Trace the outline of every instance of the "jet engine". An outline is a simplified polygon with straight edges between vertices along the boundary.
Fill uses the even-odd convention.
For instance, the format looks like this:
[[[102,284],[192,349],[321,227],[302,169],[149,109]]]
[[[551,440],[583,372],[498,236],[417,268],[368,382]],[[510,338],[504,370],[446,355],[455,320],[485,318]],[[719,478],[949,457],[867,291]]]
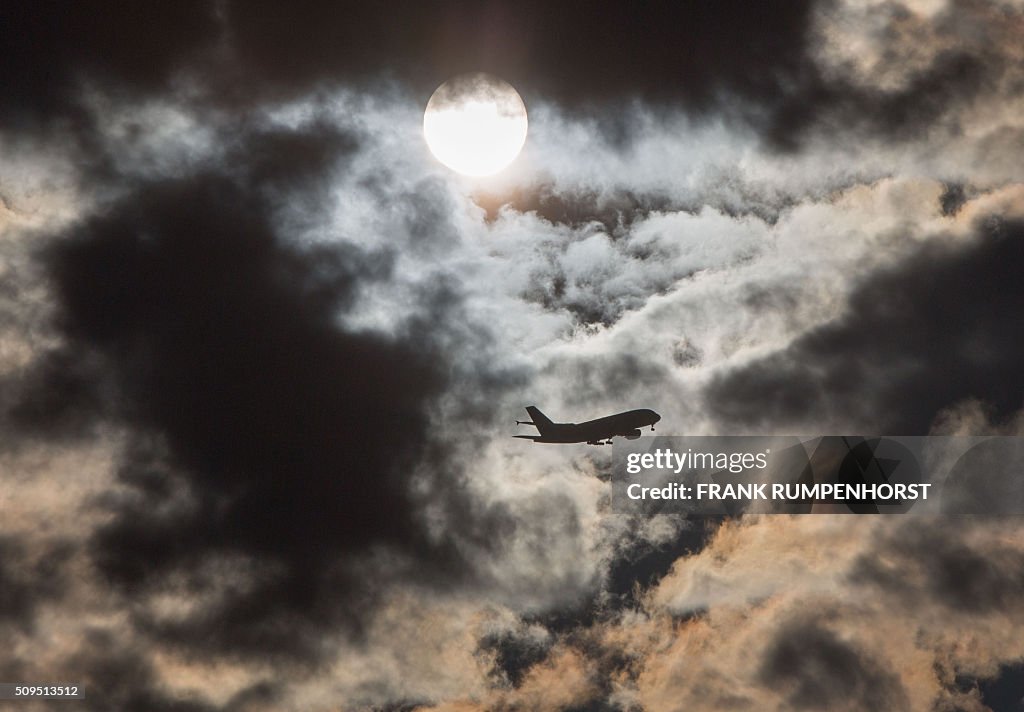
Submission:
[[[633,440],[641,437],[641,431],[638,429],[633,429],[635,430],[627,431],[624,435],[624,437],[629,440]]]

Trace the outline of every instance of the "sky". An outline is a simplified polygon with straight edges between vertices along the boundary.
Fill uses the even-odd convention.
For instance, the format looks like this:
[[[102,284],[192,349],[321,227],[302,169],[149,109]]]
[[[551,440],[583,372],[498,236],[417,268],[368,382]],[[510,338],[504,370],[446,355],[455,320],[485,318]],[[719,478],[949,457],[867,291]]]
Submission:
[[[998,712],[1023,709],[1024,677],[1024,526],[1016,519],[754,514],[724,521],[618,515],[610,507],[611,449],[513,440],[527,404],[568,422],[639,407],[659,412],[658,434],[1024,435],[1024,5],[1018,0],[828,0],[613,3],[432,0],[394,3],[181,1],[175,3],[80,3],[4,3],[0,10],[0,525],[0,680],[80,683],[88,698],[66,709],[188,712],[298,710],[460,711],[875,710]],[[501,76],[522,94],[531,124],[524,151],[508,169],[486,180],[461,177],[432,158],[421,132],[428,97],[449,77],[479,70]]]

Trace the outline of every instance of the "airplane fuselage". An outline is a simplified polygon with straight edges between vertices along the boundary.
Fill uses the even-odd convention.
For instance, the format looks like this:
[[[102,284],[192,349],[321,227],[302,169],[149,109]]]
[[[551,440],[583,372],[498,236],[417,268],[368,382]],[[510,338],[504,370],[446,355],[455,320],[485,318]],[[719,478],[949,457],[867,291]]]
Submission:
[[[533,418],[532,424],[538,428],[539,436],[514,436],[540,443],[581,443],[600,444],[617,436],[633,439],[641,435],[640,428],[652,427],[662,418],[651,409],[636,409],[580,423],[555,423],[550,421],[535,407],[531,406],[526,409]]]

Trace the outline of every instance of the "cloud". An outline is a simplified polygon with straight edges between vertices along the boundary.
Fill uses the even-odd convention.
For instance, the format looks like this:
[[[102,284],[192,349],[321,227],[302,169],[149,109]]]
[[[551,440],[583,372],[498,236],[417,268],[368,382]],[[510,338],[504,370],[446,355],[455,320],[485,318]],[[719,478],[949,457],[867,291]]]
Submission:
[[[951,575],[946,547],[924,549],[945,525],[939,520],[897,521],[817,515],[809,517],[748,518],[722,526],[705,549],[677,561],[675,570],[654,587],[642,610],[591,626],[587,637],[598,650],[617,650],[632,674],[604,676],[615,683],[600,699],[619,708],[688,709],[929,709],[940,704],[982,709],[979,697],[964,680],[997,676],[999,661],[1015,660],[1019,646],[1007,644],[1016,633],[1003,604],[972,609],[971,615],[949,600],[944,584],[917,575],[919,570]],[[994,572],[1004,569],[1006,557],[1019,555],[1018,547],[1008,547],[1018,524],[995,522],[968,526],[956,537],[960,556]],[[906,575],[887,579],[905,581],[906,589],[891,593],[887,582],[858,573],[866,562],[906,563]],[[731,596],[713,595],[694,611],[692,594],[702,574],[721,578]],[[914,553],[891,560],[904,538]]]
[[[975,237],[960,245],[938,238],[924,244],[916,254],[865,279],[851,295],[844,315],[800,337],[783,350],[719,376],[705,392],[705,404],[721,421],[756,427],[769,423],[776,428],[791,427],[810,418],[840,429],[907,434],[926,434],[939,412],[970,396],[988,402],[1002,418],[1021,408],[1024,385],[1017,376],[1022,341],[1015,316],[1024,305],[1017,274],[1024,268],[1024,225],[995,217],[977,222]]]
[[[387,248],[369,251],[345,243],[302,245],[283,236],[275,206],[291,203],[292,192],[307,197],[351,147],[345,137],[315,126],[303,132],[260,134],[222,170],[145,183],[54,237],[41,254],[57,300],[56,323],[64,343],[38,357],[19,379],[20,398],[9,413],[14,425],[39,437],[58,438],[105,421],[134,434],[119,466],[120,493],[108,499],[112,518],[91,540],[98,567],[111,582],[139,595],[166,587],[168,578],[202,567],[207,560],[240,557],[239,581],[214,596],[224,574],[195,577],[185,589],[213,603],[178,622],[140,614],[139,623],[166,639],[238,651],[309,653],[316,648],[313,620],[358,622],[357,592],[376,586],[355,564],[389,549],[412,559],[421,576],[459,576],[461,561],[448,536],[431,537],[422,515],[426,497],[456,509],[470,532],[474,515],[454,485],[458,477],[446,468],[447,446],[431,437],[430,414],[451,383],[443,361],[451,310],[458,308],[459,296],[440,287],[422,293],[417,309],[407,314],[393,333],[344,328],[337,317],[352,308],[362,286],[389,279],[394,261]]]
[[[6,128],[35,129],[36,122],[70,117],[78,121],[87,120],[78,104],[83,82],[110,82],[130,92],[149,94],[170,89],[173,76],[181,68],[185,58],[212,42],[218,34],[214,5],[204,0],[190,0],[173,6],[156,8],[120,7],[114,13],[106,3],[86,1],[67,8],[46,5],[14,4],[5,7],[0,22],[10,30],[10,38],[0,51],[0,64],[6,77],[4,101],[0,105],[0,114],[6,118]]]
[[[886,551],[886,558],[864,555],[855,562],[850,577],[856,583],[871,583],[892,597],[902,609],[912,608],[923,597],[930,598],[954,612],[967,616],[993,613],[1010,614],[1018,607],[1016,594],[1024,577],[1024,558],[1019,548],[1007,545],[991,532],[979,527],[969,527],[964,531],[954,532],[947,528],[937,532],[925,528],[905,526],[891,533],[880,534],[877,548]]]
[[[986,684],[1022,655],[1012,592],[1020,579],[1014,522],[968,524],[951,535],[942,524],[817,516],[693,524],[666,516],[642,522],[608,511],[608,448],[547,448],[511,439],[514,414],[533,401],[557,418],[583,419],[636,406],[657,408],[666,432],[888,426],[963,433],[1019,430],[1016,325],[1020,202],[1019,10],[1008,3],[799,3],[753,9],[746,3],[629,8],[431,3],[382,8],[304,2],[291,9],[223,2],[153,12],[101,13],[87,2],[59,32],[45,8],[23,15],[35,44],[10,42],[0,50],[7,67],[47,69],[45,84],[17,75],[3,107],[0,233],[0,461],[11,503],[0,525],[11,652],[1,661],[9,679],[76,676],[121,709],[695,709],[800,709],[820,704],[919,709],[996,706]],[[483,68],[514,82],[529,102],[531,135],[521,159],[504,175],[474,184],[437,167],[421,141],[422,103],[449,74]]]
[[[568,105],[582,106],[639,97],[703,109],[719,105],[722,92],[768,101],[801,69],[813,3],[798,1],[781,8],[754,8],[733,1],[705,7],[598,8],[573,4],[561,6],[454,2],[405,3],[389,9],[311,2],[296,3],[283,12],[273,4],[217,3],[201,0],[166,9],[108,11],[96,2],[81,3],[69,14],[45,8],[9,8],[3,21],[20,40],[6,43],[0,62],[9,81],[4,114],[28,131],[39,118],[74,117],[80,124],[89,117],[82,110],[85,90],[98,85],[136,96],[173,92],[208,105],[232,107],[304,95],[324,85],[348,84],[369,87],[393,77],[415,87],[424,100],[444,78],[470,71],[495,71],[532,97],[547,96]],[[39,67],[45,68],[46,81],[37,80]]]
[[[805,73],[774,115],[768,133],[784,146],[791,146],[818,132],[840,131],[852,140],[869,135],[900,142],[911,139],[926,127],[934,134],[955,137],[962,132],[965,120],[977,126],[1006,120],[1007,103],[1019,102],[1020,60],[1019,34],[1023,17],[1020,8],[1010,3],[962,2],[878,2],[863,3],[835,2],[817,6]]]
[[[719,89],[766,97],[799,65],[811,3],[794,2],[783,8],[753,8],[737,3],[716,4],[713,8],[691,7],[598,8],[576,4],[554,6],[495,3],[411,3],[401,6],[402,22],[394,21],[395,11],[327,5],[309,2],[288,9],[287,22],[266,6],[257,11],[236,2],[228,5],[227,20],[242,66],[255,68],[260,75],[292,89],[325,77],[370,75],[384,67],[414,82],[429,94],[443,78],[469,71],[493,71],[528,93],[544,93],[563,102],[583,103],[626,96],[679,99],[698,104],[713,104]]]
[[[65,564],[70,557],[72,548],[68,542],[56,541],[47,546],[37,547],[22,537],[8,535],[0,538],[0,551],[3,563],[0,567],[0,612],[0,626],[19,628],[27,633],[32,631],[39,607],[59,598],[70,584],[65,578]]]
[[[897,674],[841,639],[833,632],[817,624],[801,621],[785,626],[777,632],[758,669],[759,681],[765,686],[783,691],[788,709],[906,709],[909,701]]]

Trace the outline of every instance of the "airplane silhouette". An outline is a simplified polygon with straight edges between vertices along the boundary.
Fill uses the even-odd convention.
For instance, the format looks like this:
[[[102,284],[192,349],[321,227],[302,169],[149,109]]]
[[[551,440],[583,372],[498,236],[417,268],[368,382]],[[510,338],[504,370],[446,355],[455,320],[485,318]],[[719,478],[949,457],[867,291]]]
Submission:
[[[593,445],[612,444],[612,437],[621,436],[631,440],[641,437],[640,427],[650,426],[654,431],[654,424],[661,420],[661,416],[651,409],[637,409],[581,423],[554,423],[535,406],[528,406],[526,409],[533,421],[516,421],[517,424],[532,425],[538,429],[539,436],[517,435],[512,437],[530,440],[541,443],[585,443]]]

